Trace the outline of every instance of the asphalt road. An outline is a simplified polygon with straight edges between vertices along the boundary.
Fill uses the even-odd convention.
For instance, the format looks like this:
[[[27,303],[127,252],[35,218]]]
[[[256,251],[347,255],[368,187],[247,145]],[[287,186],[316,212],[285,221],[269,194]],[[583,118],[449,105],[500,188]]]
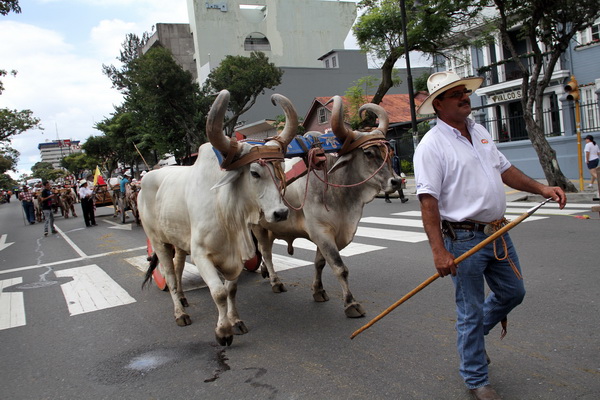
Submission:
[[[325,303],[314,303],[310,288],[313,275],[312,251],[298,247],[294,256],[296,267],[279,272],[289,291],[276,295],[259,273],[243,272],[237,298],[240,313],[250,332],[234,338],[232,347],[219,347],[213,338],[217,312],[207,288],[195,288],[191,281],[186,281],[192,326],[176,327],[170,296],[154,287],[141,290],[143,272],[133,265],[145,258],[145,236],[142,228],[113,220],[111,207],[98,208],[98,227],[84,228],[83,218],[55,219],[61,233],[44,238],[42,224],[24,225],[20,203],[13,201],[0,207],[0,399],[425,399],[469,399],[469,395],[458,373],[455,345],[453,287],[450,279],[440,279],[351,341],[351,334],[435,272],[414,199],[405,204],[377,199],[365,208],[364,217],[393,218],[389,220],[364,219],[354,243],[363,245],[344,258],[349,267],[351,291],[367,310],[367,318],[349,319],[344,316],[340,286],[328,267],[323,280],[331,300]],[[600,222],[586,203],[564,215],[555,215],[555,205],[548,205],[510,233],[517,246],[528,290],[524,303],[509,316],[508,336],[500,341],[498,328],[487,339],[492,384],[505,399],[600,399],[600,328],[598,238]],[[509,208],[519,214],[520,207],[511,204]],[[284,246],[276,246],[279,254],[284,255]],[[594,219],[574,218],[582,213]],[[400,219],[404,225],[390,225]]]

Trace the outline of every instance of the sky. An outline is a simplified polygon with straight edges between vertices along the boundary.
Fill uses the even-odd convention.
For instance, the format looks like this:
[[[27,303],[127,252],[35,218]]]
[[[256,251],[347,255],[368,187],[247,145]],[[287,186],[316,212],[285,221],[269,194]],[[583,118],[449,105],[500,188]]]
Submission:
[[[9,173],[15,179],[24,173],[31,174],[31,167],[41,159],[37,144],[58,139],[80,140],[82,144],[88,137],[100,134],[93,126],[109,117],[114,110],[114,106],[122,103],[122,95],[115,89],[111,88],[111,82],[102,71],[102,64],[120,66],[117,58],[127,34],[132,33],[140,36],[145,32],[151,32],[155,23],[189,23],[186,0],[18,0],[22,11],[19,15],[12,12],[5,16],[0,16],[0,69],[18,72],[16,77],[8,75],[3,78],[5,91],[0,95],[0,107],[15,110],[31,109],[35,117],[40,118],[43,130],[33,129],[12,138],[12,147],[21,153],[16,173]],[[350,33],[345,48],[358,48]],[[411,55],[411,64],[416,64]]]

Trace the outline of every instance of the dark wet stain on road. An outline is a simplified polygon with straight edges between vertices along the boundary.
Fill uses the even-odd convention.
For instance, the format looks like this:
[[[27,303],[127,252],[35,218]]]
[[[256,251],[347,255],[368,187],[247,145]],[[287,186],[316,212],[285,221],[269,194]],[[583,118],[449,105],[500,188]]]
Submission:
[[[183,362],[194,365],[194,369],[205,376],[204,382],[213,382],[219,378],[222,373],[230,370],[223,348],[214,343],[188,343],[175,346],[162,346],[158,345],[148,346],[117,355],[98,364],[91,374],[93,379],[102,384],[111,385],[135,381],[160,375],[169,370],[175,365]]]

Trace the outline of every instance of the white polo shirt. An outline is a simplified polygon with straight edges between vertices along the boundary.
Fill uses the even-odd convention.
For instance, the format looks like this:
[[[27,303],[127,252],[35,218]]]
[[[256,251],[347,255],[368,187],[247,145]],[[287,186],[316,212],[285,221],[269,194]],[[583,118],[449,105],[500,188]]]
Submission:
[[[417,195],[428,194],[437,199],[441,218],[453,222],[469,220],[489,222],[502,218],[506,210],[506,196],[501,176],[511,165],[504,155],[499,152],[486,128],[467,118],[467,126],[472,139],[472,145],[461,133],[438,118],[437,123],[423,138],[417,147],[413,160],[414,164]]]

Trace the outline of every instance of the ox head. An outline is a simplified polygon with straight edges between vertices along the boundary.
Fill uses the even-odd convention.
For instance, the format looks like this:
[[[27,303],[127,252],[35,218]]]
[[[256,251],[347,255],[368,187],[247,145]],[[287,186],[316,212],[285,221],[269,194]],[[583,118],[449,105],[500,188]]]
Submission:
[[[283,203],[279,189],[285,182],[283,170],[281,166],[287,147],[296,134],[298,123],[297,113],[289,100],[284,96],[277,94],[272,95],[271,99],[274,105],[280,105],[283,109],[286,116],[286,123],[282,132],[274,138],[268,139],[264,146],[254,145],[243,142],[238,142],[233,138],[227,137],[223,132],[223,122],[230,96],[228,90],[223,90],[219,94],[212,106],[207,119],[207,135],[212,145],[223,154],[224,160],[221,166],[225,171],[224,176],[214,185],[212,189],[234,183],[238,185],[247,183],[267,221],[274,222],[285,220],[289,211]]]
[[[342,149],[338,152],[339,158],[329,171],[331,173],[344,166],[350,166],[366,178],[373,176],[369,181],[388,193],[400,189],[401,179],[394,174],[391,164],[391,148],[385,136],[389,126],[389,118],[386,111],[380,106],[372,103],[365,104],[359,110],[359,114],[362,118],[366,111],[370,111],[376,115],[379,121],[378,127],[368,132],[355,131],[344,125],[344,115],[342,99],[338,96],[334,96],[331,101],[333,101],[331,124],[332,131],[342,144]]]

